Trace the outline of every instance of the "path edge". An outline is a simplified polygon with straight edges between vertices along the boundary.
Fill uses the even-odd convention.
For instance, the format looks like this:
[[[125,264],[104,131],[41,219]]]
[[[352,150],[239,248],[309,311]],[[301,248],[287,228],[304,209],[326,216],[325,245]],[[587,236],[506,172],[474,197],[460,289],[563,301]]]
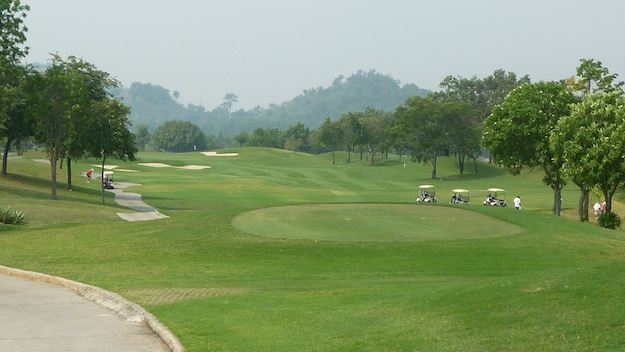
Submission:
[[[86,299],[102,307],[114,312],[128,322],[135,323],[145,323],[169,348],[173,352],[185,352],[184,348],[176,336],[152,314],[140,306],[127,300],[121,296],[113,292],[94,286],[74,281],[64,278],[41,273],[23,270],[0,265],[0,274],[52,284],[70,289]]]

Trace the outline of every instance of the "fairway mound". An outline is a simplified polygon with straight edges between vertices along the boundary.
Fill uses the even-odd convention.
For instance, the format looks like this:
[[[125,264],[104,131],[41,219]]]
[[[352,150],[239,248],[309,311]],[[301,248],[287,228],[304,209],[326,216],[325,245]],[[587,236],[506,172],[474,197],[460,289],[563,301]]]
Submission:
[[[508,236],[523,232],[524,228],[470,210],[439,206],[427,206],[408,204],[315,204],[266,208],[252,211],[241,214],[233,220],[233,227],[248,233],[266,237],[294,239],[306,239],[332,241],[352,241],[375,242],[445,240],[475,239]]]

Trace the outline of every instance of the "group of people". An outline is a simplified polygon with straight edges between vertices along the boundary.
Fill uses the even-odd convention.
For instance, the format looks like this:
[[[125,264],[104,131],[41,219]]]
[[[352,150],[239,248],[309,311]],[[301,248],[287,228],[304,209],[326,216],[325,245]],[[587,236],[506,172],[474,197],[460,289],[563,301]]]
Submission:
[[[606,202],[601,203],[601,205],[598,201],[594,204],[593,208],[595,216],[595,219],[598,219],[599,215],[605,213],[606,207]]]

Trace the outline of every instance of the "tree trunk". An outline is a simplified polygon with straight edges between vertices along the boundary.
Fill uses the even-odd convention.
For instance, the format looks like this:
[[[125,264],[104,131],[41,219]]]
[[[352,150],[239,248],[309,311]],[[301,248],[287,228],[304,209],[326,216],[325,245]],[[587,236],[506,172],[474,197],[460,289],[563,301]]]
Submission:
[[[51,172],[52,190],[51,199],[56,200],[57,198],[57,157],[56,152],[52,151],[51,150],[49,157],[50,162]]]
[[[580,189],[580,198],[578,204],[578,214],[580,222],[583,222],[588,221],[588,205],[589,191],[582,186],[578,185]]]
[[[437,153],[434,153],[434,155],[432,161],[432,178],[435,179],[437,178]]]
[[[7,175],[7,169],[8,155],[11,145],[11,139],[7,137],[7,141],[5,145],[4,150],[2,164],[2,173],[3,175]]]
[[[67,159],[67,189],[70,191],[72,191],[72,183],[71,164],[71,159],[69,156]]]
[[[474,163],[475,171],[476,175],[478,172],[477,157],[477,156],[473,157]]]
[[[465,160],[466,156],[463,152],[462,154],[459,154],[458,157],[459,166],[460,174],[463,174],[465,167]]]
[[[553,215],[559,216],[561,215],[562,205],[562,199],[561,194],[562,186],[558,184],[553,187],[552,186],[554,193],[554,200],[553,207],[552,211]]]
[[[102,205],[105,205],[105,185],[102,181],[104,180],[104,170],[106,156],[104,155],[103,157],[101,171],[101,180],[102,198]]]
[[[374,165],[374,159],[375,151],[375,147],[371,147],[370,149],[369,147],[369,151],[371,156],[371,163],[369,164]]]

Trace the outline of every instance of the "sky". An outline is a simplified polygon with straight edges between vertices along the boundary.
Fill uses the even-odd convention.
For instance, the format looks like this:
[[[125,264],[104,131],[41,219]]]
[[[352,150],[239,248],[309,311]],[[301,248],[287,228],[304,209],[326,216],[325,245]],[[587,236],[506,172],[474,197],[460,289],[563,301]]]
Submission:
[[[300,95],[306,89],[331,86],[333,80],[341,75],[348,77],[360,70],[377,72],[394,78],[404,84],[412,83],[424,89],[438,90],[440,81],[449,76],[485,78],[499,68],[522,76],[528,74],[533,82],[558,80],[573,76],[581,58],[598,60],[621,80],[625,80],[625,0],[611,0],[288,0],[20,0],[31,7],[25,20],[29,63],[47,63],[53,53],[81,58],[118,79],[125,88],[136,82],[155,84],[180,93],[179,101],[183,104],[201,105],[210,110],[222,104],[227,93],[234,93],[239,97],[234,109],[248,109],[282,103]]]

